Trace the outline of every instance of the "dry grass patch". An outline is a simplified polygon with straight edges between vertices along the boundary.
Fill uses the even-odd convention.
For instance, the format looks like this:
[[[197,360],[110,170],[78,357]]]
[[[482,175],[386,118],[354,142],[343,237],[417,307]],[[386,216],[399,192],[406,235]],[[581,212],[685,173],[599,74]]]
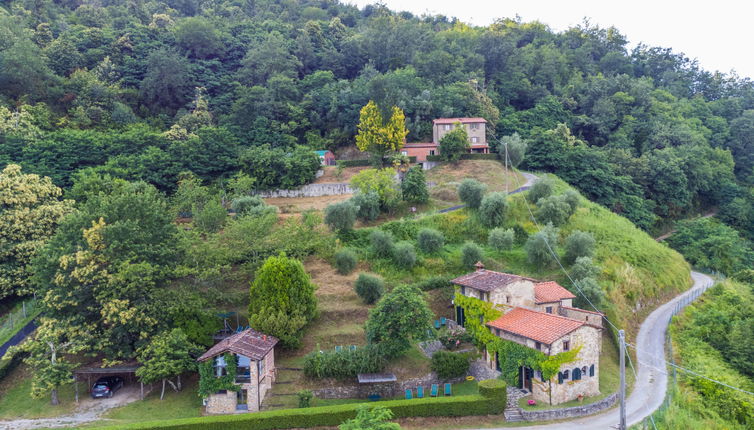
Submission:
[[[312,197],[280,198],[268,198],[264,199],[267,204],[278,207],[282,215],[284,216],[288,214],[300,213],[309,210],[323,210],[330,204],[347,200],[353,196],[352,194],[345,194],[341,195],[326,196]]]
[[[488,191],[506,191],[506,179],[509,191],[513,190],[526,181],[520,173],[512,171],[506,172],[504,167],[500,162],[493,160],[461,160],[458,164],[445,163],[427,171],[427,180],[436,184],[430,191],[431,197],[435,200],[450,204],[454,204],[459,202],[456,190],[458,183],[467,178],[472,178],[488,185]]]
[[[349,182],[352,177],[363,170],[371,168],[371,166],[366,166],[348,167],[344,168],[339,177],[337,175],[337,166],[327,166],[323,168],[324,174],[315,180],[314,183],[338,183]]]

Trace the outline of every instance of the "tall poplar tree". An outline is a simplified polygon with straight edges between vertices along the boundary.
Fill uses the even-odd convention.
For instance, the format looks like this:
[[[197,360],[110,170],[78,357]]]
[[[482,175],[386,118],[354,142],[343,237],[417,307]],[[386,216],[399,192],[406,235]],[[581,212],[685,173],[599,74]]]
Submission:
[[[382,166],[383,159],[388,153],[397,151],[402,148],[408,132],[405,125],[405,116],[403,112],[400,108],[393,106],[391,110],[391,115],[386,123],[379,108],[375,102],[371,100],[360,110],[360,119],[357,129],[356,144],[360,151],[370,152],[376,165]]]

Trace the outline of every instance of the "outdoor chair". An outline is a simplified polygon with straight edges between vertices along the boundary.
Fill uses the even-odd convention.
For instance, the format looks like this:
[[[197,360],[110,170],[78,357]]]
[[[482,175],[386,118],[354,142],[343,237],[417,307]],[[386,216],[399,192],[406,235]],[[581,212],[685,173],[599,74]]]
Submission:
[[[341,352],[343,348],[343,347],[339,345],[335,347],[335,351],[337,352]]]
[[[435,320],[434,323],[434,327],[439,330],[440,328],[440,322],[439,320]]]
[[[444,395],[447,396],[451,396],[451,384],[449,383],[445,383],[444,386]]]
[[[351,351],[355,351],[357,348],[357,346],[355,345],[350,345],[350,349]]]
[[[424,398],[424,391],[422,386],[418,386],[417,389],[417,398]]]
[[[447,321],[445,317],[441,317],[440,322],[442,326],[445,326]]]
[[[406,389],[405,392],[405,398],[410,400],[411,399],[413,398],[412,390],[410,389]]]
[[[432,384],[431,387],[431,391],[430,396],[433,397],[437,397],[438,395],[438,385],[436,384]]]

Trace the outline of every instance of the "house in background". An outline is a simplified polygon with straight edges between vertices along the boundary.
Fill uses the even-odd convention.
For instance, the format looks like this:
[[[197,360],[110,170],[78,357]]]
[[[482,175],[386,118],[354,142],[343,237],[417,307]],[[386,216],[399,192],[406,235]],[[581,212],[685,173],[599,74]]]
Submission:
[[[336,164],[335,155],[331,151],[327,150],[318,150],[313,152],[315,152],[319,158],[322,166],[333,166]]]
[[[275,378],[274,347],[279,342],[277,338],[263,334],[250,328],[234,334],[220,341],[198,358],[199,363],[212,360],[216,376],[226,376],[226,366],[224,355],[228,353],[235,355],[237,359],[237,368],[235,382],[241,388],[237,391],[223,390],[217,393],[211,394],[206,401],[206,414],[224,414],[242,412],[258,412],[267,391],[271,388]]]
[[[457,127],[464,127],[468,136],[470,146],[469,153],[489,153],[490,149],[486,139],[486,125],[487,121],[483,118],[463,118],[440,118],[433,120],[433,137],[432,142],[422,143],[408,143],[403,146],[402,150],[402,154],[410,157],[415,156],[418,162],[422,162],[427,161],[427,156],[434,155],[439,155],[439,142],[445,135]]]
[[[459,294],[490,303],[503,314],[496,319],[485,323],[490,332],[498,337],[539,351],[548,356],[580,348],[576,360],[562,365],[557,375],[550,380],[544,380],[540,372],[523,366],[519,369],[518,386],[531,392],[536,401],[554,405],[564,403],[578,398],[599,395],[599,361],[601,349],[602,314],[573,307],[572,302],[575,296],[556,282],[539,282],[533,279],[516,275],[486,270],[482,264],[478,262],[476,271],[452,280]],[[489,366],[498,370],[506,357],[500,357],[497,352],[484,350],[483,354]],[[466,324],[465,310],[456,305],[456,320],[461,325]]]

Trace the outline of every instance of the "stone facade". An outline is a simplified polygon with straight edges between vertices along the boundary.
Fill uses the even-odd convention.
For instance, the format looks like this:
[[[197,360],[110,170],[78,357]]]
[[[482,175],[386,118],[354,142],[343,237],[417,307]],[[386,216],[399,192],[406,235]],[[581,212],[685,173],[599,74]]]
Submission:
[[[528,411],[524,410],[521,411],[523,418],[527,421],[547,421],[584,416],[591,415],[610,408],[617,402],[617,392],[599,401],[581,406],[577,406],[557,409]]]
[[[225,414],[243,412],[255,412],[259,411],[263,400],[269,390],[271,389],[275,379],[276,373],[274,365],[274,350],[270,350],[261,361],[250,360],[249,373],[249,382],[238,382],[241,393],[232,391],[222,392],[210,395],[207,400],[205,410],[207,414]],[[239,404],[239,398],[245,398],[245,405]]]
[[[474,146],[487,146],[486,133],[486,123],[482,121],[474,122],[464,122],[460,125],[464,127],[468,135],[469,142],[473,149]],[[440,140],[448,133],[458,126],[457,124],[437,123],[433,123],[433,142],[439,144]],[[460,117],[459,120],[463,120]]]

